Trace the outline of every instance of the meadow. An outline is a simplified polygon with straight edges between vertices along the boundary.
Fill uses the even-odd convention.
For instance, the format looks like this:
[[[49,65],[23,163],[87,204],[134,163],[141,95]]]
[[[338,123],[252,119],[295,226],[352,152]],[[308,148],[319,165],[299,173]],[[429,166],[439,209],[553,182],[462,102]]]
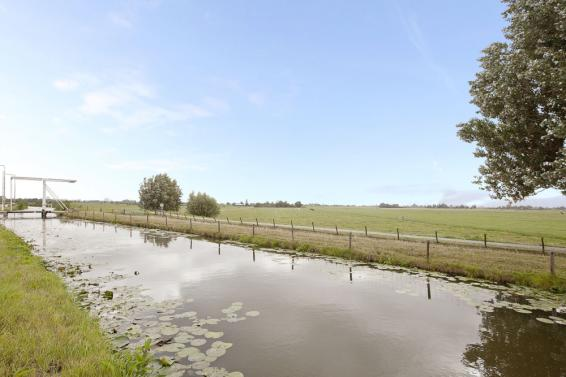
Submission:
[[[218,218],[249,222],[271,223],[275,220],[277,224],[289,224],[311,226],[314,221],[316,227],[362,230],[367,226],[368,231],[394,233],[398,228],[401,234],[432,236],[438,231],[438,237],[475,240],[482,240],[486,233],[489,242],[504,242],[530,244],[540,244],[542,236],[546,245],[566,246],[566,214],[557,209],[539,210],[495,209],[444,209],[422,208],[378,208],[374,206],[307,206],[300,208],[258,208],[254,207],[223,205]],[[83,202],[73,204],[73,208],[82,209],[110,211],[125,211],[129,213],[143,213],[142,209],[133,204],[111,203],[93,203]],[[184,205],[178,213],[185,214]]]

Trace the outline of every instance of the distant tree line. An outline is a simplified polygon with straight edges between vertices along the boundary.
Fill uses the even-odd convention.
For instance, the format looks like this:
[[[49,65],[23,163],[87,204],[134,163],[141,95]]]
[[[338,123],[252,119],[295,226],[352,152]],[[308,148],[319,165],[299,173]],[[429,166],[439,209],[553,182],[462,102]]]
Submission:
[[[265,201],[267,202],[262,202],[250,203],[246,200],[245,202],[231,202],[233,203],[227,202],[226,205],[241,206],[266,207],[271,208],[299,208],[303,207],[302,202],[298,201],[294,203],[290,203],[286,201],[281,201],[281,200],[273,202]]]

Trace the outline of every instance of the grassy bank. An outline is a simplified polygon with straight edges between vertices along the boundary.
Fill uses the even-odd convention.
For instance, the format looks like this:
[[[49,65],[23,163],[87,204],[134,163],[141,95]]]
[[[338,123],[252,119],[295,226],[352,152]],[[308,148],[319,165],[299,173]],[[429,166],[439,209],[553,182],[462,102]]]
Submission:
[[[279,224],[290,224],[291,220],[296,225],[310,226],[314,222],[317,227],[322,227],[363,230],[366,225],[370,231],[395,233],[397,228],[404,234],[431,236],[438,232],[439,237],[479,240],[483,240],[483,235],[487,233],[488,241],[533,244],[539,245],[543,236],[547,245],[566,246],[566,215],[559,210],[514,210],[492,209],[443,209],[421,208],[380,208],[368,206],[359,207],[337,206],[310,206],[302,208],[261,208],[223,205],[218,218],[247,221],[252,222],[257,218],[259,222],[270,223],[274,220]],[[72,203],[75,208],[110,212],[114,211],[140,214],[144,211],[135,204],[109,203],[83,203]],[[181,209],[184,215],[185,208]]]
[[[276,228],[266,226],[258,227],[235,224],[221,224],[219,228],[217,223],[195,221],[157,216],[107,215],[104,220],[123,224],[171,230],[201,235],[214,239],[234,240],[264,247],[270,247],[313,252],[363,261],[418,268],[463,276],[486,279],[503,283],[513,283],[558,292],[566,292],[566,256],[556,255],[555,260],[555,276],[549,273],[549,256],[538,253],[510,250],[470,247],[431,243],[429,247],[429,258],[427,258],[426,243],[391,239],[383,239],[358,235],[353,235],[350,242],[349,236],[344,234],[337,235],[303,230],[295,230]],[[86,212],[86,219],[102,221],[102,213],[96,212]],[[85,212],[77,212],[73,215],[81,219],[85,216]]]
[[[144,374],[146,359],[144,354],[114,353],[109,341],[101,332],[97,324],[85,311],[80,309],[73,301],[62,281],[56,274],[46,270],[40,258],[32,255],[29,246],[11,232],[0,226],[0,376],[42,376],[47,375],[70,376],[138,376]]]

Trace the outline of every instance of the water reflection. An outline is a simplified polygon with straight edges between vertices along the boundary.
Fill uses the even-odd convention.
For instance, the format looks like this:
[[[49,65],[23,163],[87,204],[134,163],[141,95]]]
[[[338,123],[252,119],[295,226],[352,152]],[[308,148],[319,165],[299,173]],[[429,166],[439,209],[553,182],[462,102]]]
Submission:
[[[222,360],[222,366],[243,371],[246,376],[286,377],[291,376],[451,376],[521,377],[566,375],[566,327],[541,323],[535,317],[549,314],[521,314],[507,308],[495,308],[493,312],[479,312],[472,303],[508,300],[510,294],[474,286],[446,277],[431,277],[415,270],[408,271],[381,266],[349,263],[317,257],[269,252],[252,248],[252,258],[247,254],[250,250],[237,246],[181,236],[175,233],[117,226],[114,231],[103,234],[100,226],[84,227],[82,223],[43,219],[42,224],[25,220],[4,222],[26,238],[40,242],[46,255],[60,255],[72,261],[88,263],[88,270],[82,276],[99,277],[110,273],[123,278],[101,286],[101,290],[121,285],[140,286],[146,294],[156,299],[195,299],[182,310],[215,313],[237,301],[262,312],[257,321],[244,321],[226,331],[226,337],[236,345]],[[435,288],[435,302],[430,301],[433,283]],[[356,285],[352,283],[356,268]],[[298,262],[302,268],[294,269]]]
[[[488,312],[482,313],[482,319],[479,334],[480,341],[467,346],[463,356],[464,364],[479,371],[481,376],[492,377],[507,376],[511,377],[522,376],[528,377],[535,376],[566,376],[566,335],[563,327],[541,323],[532,316],[528,317],[512,310],[496,308],[492,313]]]

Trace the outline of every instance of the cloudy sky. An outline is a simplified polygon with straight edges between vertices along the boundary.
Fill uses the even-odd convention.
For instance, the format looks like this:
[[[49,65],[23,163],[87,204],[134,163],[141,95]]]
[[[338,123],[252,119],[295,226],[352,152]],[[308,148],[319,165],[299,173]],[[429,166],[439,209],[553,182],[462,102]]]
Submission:
[[[75,185],[52,184],[61,197],[91,199],[136,199],[138,186],[143,177],[165,171],[178,180],[185,193],[204,190],[224,202],[278,200],[345,204],[402,203],[490,203],[487,195],[471,184],[480,162],[472,156],[473,147],[458,140],[455,125],[473,116],[476,108],[469,104],[468,83],[478,69],[477,58],[488,43],[502,39],[502,5],[493,0],[467,1],[250,1],[0,1],[0,162],[13,174],[37,176],[69,177],[79,180]],[[534,199],[533,204],[565,204],[559,193],[550,191]],[[40,196],[39,184],[18,184],[18,196]]]

